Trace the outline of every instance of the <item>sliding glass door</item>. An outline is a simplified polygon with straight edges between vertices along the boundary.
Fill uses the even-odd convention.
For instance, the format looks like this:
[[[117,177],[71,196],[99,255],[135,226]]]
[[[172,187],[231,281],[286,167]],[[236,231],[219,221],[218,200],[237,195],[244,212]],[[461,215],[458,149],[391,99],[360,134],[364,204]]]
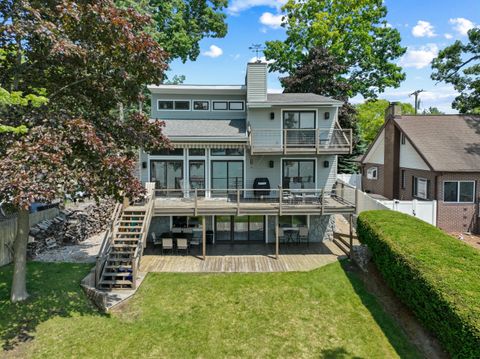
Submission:
[[[304,147],[309,147],[315,145],[316,111],[285,111],[283,114],[283,127],[285,131],[286,140],[286,144],[295,147],[299,146]]]
[[[264,241],[265,237],[265,216],[215,216],[215,222],[216,240],[220,242],[226,242],[224,241],[235,242],[260,241]]]
[[[243,189],[243,184],[244,172],[243,174],[244,166],[244,162],[241,160],[216,160],[211,162],[211,184],[213,191],[212,192],[212,196],[229,193],[228,191],[221,193],[216,190]]]
[[[184,189],[183,176],[183,160],[150,160],[150,181],[155,183],[156,189]]]
[[[283,160],[283,176],[282,182],[284,188],[295,189],[315,189],[315,160]]]

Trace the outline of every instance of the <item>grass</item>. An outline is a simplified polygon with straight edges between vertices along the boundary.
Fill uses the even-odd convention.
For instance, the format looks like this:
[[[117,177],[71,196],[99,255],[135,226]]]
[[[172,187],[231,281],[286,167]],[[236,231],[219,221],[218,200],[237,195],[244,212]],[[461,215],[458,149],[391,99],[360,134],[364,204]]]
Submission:
[[[26,304],[12,305],[8,300],[8,284],[11,273],[11,267],[0,268],[0,344],[7,347],[13,345],[22,332],[28,332],[30,340],[17,348],[24,357],[53,358],[100,358],[104,357],[121,358],[140,357],[165,358],[274,357],[373,358],[416,358],[421,357],[393,320],[382,310],[374,297],[367,293],[354,273],[344,269],[345,263],[334,263],[311,272],[293,273],[193,275],[189,274],[149,274],[134,298],[120,310],[110,315],[99,314],[84,298],[78,284],[89,268],[72,264],[51,264],[29,263],[31,299]],[[23,330],[21,325],[29,322],[33,323]]]

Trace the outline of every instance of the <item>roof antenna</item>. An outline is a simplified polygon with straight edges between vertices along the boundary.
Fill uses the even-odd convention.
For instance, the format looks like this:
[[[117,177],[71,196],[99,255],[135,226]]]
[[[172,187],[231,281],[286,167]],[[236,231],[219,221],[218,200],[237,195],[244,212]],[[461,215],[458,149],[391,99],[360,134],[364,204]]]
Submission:
[[[262,53],[265,48],[262,44],[251,44],[253,45],[249,47],[249,50],[256,53],[256,62],[259,63],[261,62],[261,59],[259,58],[259,54],[261,51]]]
[[[415,98],[415,115],[417,115],[420,105],[420,99],[419,101],[418,97],[421,92],[424,92],[423,88],[422,90],[417,90],[410,94],[409,96],[412,96],[412,94]]]

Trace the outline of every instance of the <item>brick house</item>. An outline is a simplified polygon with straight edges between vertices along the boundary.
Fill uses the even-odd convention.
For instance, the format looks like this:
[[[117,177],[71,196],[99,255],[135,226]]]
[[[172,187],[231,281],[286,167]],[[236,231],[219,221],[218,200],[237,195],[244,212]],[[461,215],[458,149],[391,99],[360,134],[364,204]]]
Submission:
[[[400,106],[393,102],[386,112],[385,122],[361,161],[362,173],[362,188],[365,192],[383,196],[388,199],[409,200],[437,200],[437,226],[448,232],[480,232],[479,207],[480,191],[478,187],[480,180],[480,116],[466,115],[431,115],[402,116]]]

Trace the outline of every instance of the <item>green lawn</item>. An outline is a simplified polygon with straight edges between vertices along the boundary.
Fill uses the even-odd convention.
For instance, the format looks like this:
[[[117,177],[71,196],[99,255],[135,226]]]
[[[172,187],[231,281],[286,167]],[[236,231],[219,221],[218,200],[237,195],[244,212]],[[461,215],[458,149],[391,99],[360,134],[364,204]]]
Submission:
[[[149,274],[136,295],[121,311],[108,315],[99,314],[87,301],[78,285],[80,280],[89,270],[89,266],[70,264],[51,264],[29,263],[31,299],[25,304],[13,305],[7,300],[12,267],[0,267],[0,344],[4,347],[15,346],[10,352],[22,357],[65,358],[131,358],[141,357],[164,358],[275,357],[374,358],[416,358],[420,356],[390,317],[381,310],[374,297],[366,293],[359,279],[352,273],[344,271],[340,263],[335,263],[311,272],[295,273],[190,275],[186,274]]]

